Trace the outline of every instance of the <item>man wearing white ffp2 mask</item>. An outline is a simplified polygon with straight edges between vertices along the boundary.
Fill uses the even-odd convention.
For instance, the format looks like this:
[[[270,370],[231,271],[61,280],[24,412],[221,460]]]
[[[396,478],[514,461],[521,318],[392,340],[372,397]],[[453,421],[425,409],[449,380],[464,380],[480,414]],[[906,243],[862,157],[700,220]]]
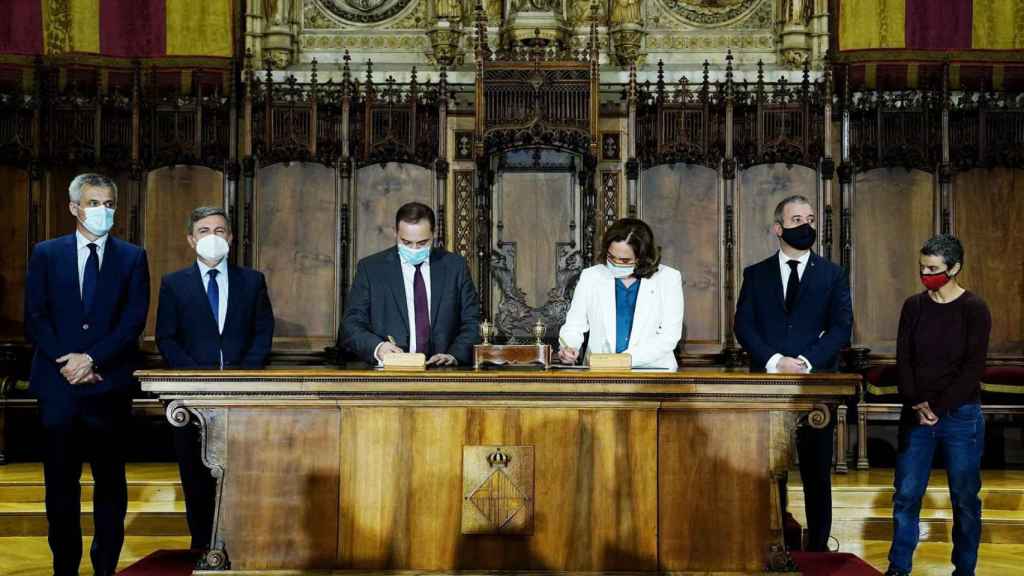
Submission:
[[[263,273],[227,262],[232,236],[230,219],[221,207],[201,207],[193,210],[187,224],[187,242],[196,252],[196,262],[185,269],[166,275],[161,284],[156,326],[156,342],[168,366],[175,369],[216,368],[263,368],[270,350],[274,326],[274,318]],[[216,485],[201,461],[198,428],[190,426],[175,429],[175,444],[186,500],[187,519],[192,537],[192,548],[204,548],[210,544]]]

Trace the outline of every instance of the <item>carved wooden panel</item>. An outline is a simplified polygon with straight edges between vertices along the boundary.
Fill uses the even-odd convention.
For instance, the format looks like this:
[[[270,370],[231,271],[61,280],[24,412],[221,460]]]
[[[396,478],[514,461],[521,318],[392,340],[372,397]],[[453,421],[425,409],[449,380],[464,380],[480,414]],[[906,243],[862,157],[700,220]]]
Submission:
[[[737,296],[743,269],[768,257],[778,250],[778,241],[772,230],[775,208],[778,202],[791,195],[800,194],[808,198],[814,206],[818,222],[824,222],[824,215],[817,205],[817,173],[812,169],[795,165],[788,168],[783,164],[767,164],[754,166],[739,172],[736,190],[737,253],[738,257],[737,276]]]
[[[384,165],[372,164],[360,169],[356,172],[354,227],[355,256],[357,260],[395,245],[395,215],[399,207],[408,202],[418,201],[434,208],[434,183],[432,171],[414,164],[390,162]]]
[[[502,174],[495,192],[495,226],[499,217],[504,228],[495,231],[495,239],[516,244],[514,261],[505,263],[514,267],[516,283],[525,293],[527,304],[532,307],[542,306],[548,299],[549,291],[554,288],[558,266],[557,242],[567,243],[573,240],[573,232],[570,228],[570,222],[579,223],[573,209],[572,177],[567,173],[514,172]],[[499,279],[492,288],[494,302],[502,302],[502,290]]]
[[[248,554],[232,560],[232,568],[257,570],[287,567],[322,567],[332,565],[338,554],[339,443],[340,413],[336,408],[296,408],[291,410],[259,409],[231,412],[227,424],[227,452],[230,456],[221,508],[228,511],[246,508],[246,515],[226,513],[221,519],[221,533],[225,535],[225,546],[230,559],[232,549],[246,550]],[[287,443],[280,442],[280,430],[304,430]],[[274,498],[254,502],[251,494],[273,494]]]
[[[426,570],[445,570],[462,566],[483,570],[517,569],[587,571],[657,569],[657,416],[653,411],[497,408],[452,408],[356,407],[343,409],[341,451],[341,484],[339,568],[378,569],[413,566]],[[536,507],[533,532],[529,538],[462,535],[463,446],[533,446]]]
[[[764,480],[769,467],[769,412],[697,411],[662,411],[659,420],[659,524],[661,569],[695,571],[730,569],[745,572],[762,572],[766,563],[749,560],[767,557],[767,550],[760,549],[769,536],[771,512],[770,484]],[[695,530],[694,518],[703,518]],[[717,478],[716,482],[708,484],[705,478]]]
[[[198,166],[173,166],[152,171],[147,174],[144,201],[145,222],[143,236],[143,245],[146,249],[149,260],[151,280],[150,310],[144,335],[148,338],[154,335],[161,279],[164,275],[195,263],[196,255],[186,240],[187,230],[186,226],[192,209],[201,206],[215,206],[224,207],[223,174],[209,168]],[[237,223],[234,235],[239,235]]]
[[[990,353],[1005,353],[1024,354],[1024,234],[1019,230],[1024,218],[1024,169],[994,168],[989,170],[976,169],[956,175],[953,182],[954,230],[963,243],[965,252],[964,266],[960,281],[965,288],[977,292],[987,303],[992,313],[992,328],[990,338]]]
[[[531,534],[533,527],[534,489],[533,446],[470,446],[463,446],[462,472],[463,486],[462,519],[462,534]]]
[[[474,170],[454,170],[454,176],[455,208],[454,213],[454,251],[465,258],[475,279],[477,269],[475,265],[476,259],[475,227],[476,217],[474,174]]]
[[[653,229],[656,243],[662,247],[662,263],[681,270],[683,276],[685,304],[684,327],[685,346],[688,352],[717,352],[720,348],[721,329],[720,310],[722,294],[720,276],[722,265],[720,258],[722,210],[718,176],[715,170],[690,163],[658,166],[644,171],[642,185],[643,194],[642,209],[643,218]]]
[[[29,175],[26,171],[8,166],[0,166],[0,213],[5,217],[0,220],[0,340],[24,338],[24,294],[28,250],[29,230]]]
[[[935,233],[933,221],[935,196],[932,175],[921,171],[892,168],[874,170],[856,175],[851,218],[854,250],[852,278],[854,321],[854,344],[870,348],[874,354],[894,355],[900,311],[905,298],[923,289],[918,280],[918,252],[923,243]]]
[[[275,347],[316,351],[335,339],[339,314],[337,310],[339,231],[339,204],[334,170],[317,163],[277,164],[260,169],[256,178],[254,203],[255,209],[255,267],[265,273],[275,316]]]

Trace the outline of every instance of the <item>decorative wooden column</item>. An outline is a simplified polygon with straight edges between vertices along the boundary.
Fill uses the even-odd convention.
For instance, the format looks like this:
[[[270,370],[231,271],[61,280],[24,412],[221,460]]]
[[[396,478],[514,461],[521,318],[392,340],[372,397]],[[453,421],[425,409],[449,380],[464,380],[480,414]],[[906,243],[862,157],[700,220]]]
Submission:
[[[238,200],[238,214],[239,230],[243,239],[239,248],[239,261],[246,266],[252,266],[253,210],[253,197],[255,170],[255,160],[253,154],[253,98],[254,82],[257,82],[252,66],[252,52],[247,50],[245,69],[245,84],[242,105],[242,113],[240,133],[242,164],[242,177]],[[271,88],[268,82],[267,90]]]
[[[823,203],[825,215],[824,227],[821,240],[821,251],[829,261],[835,261],[832,254],[833,240],[833,207],[833,178],[835,171],[835,163],[833,159],[832,132],[832,117],[833,77],[831,63],[827,61],[824,68],[824,92],[822,116],[823,120],[823,157],[820,163],[820,172]]]
[[[351,54],[346,50],[343,59],[342,77],[341,126],[342,135],[341,140],[341,155],[338,161],[337,170],[341,195],[339,222],[340,231],[339,240],[340,277],[339,282],[339,310],[344,310],[344,301],[347,296],[352,266],[351,257],[351,238],[352,234],[350,213],[353,169],[352,151],[350,147],[351,129],[350,124],[353,93],[353,86],[350,67]]]
[[[938,172],[940,203],[940,217],[939,230],[945,234],[952,233],[953,212],[954,208],[952,200],[952,167],[950,161],[950,128],[949,124],[950,108],[949,77],[949,62],[943,66],[942,89],[941,134],[941,161]]]
[[[637,113],[638,97],[636,65],[630,63],[627,99],[627,112],[628,116],[627,125],[627,157],[626,165],[628,217],[635,218],[637,214],[638,194],[639,163],[636,157],[636,141],[638,136],[637,123]]]
[[[447,145],[447,123],[448,89],[446,67],[442,66],[440,70],[438,89],[438,125],[437,129],[438,147],[437,158],[434,163],[435,181],[435,203],[437,207],[437,225],[435,237],[435,246],[442,247],[452,250],[454,246],[446,246],[447,229],[448,225],[446,212],[447,198],[447,190],[449,167]]]
[[[734,121],[735,87],[733,77],[733,57],[730,50],[726,57],[726,78],[724,88],[725,116],[725,154],[721,165],[724,193],[723,254],[724,269],[723,273],[724,281],[723,308],[724,345],[722,353],[722,362],[729,367],[738,366],[742,360],[740,351],[736,344],[733,323],[735,308],[735,286],[736,270],[734,210],[735,202],[735,184],[737,164],[734,155]],[[705,76],[707,68],[705,61]]]

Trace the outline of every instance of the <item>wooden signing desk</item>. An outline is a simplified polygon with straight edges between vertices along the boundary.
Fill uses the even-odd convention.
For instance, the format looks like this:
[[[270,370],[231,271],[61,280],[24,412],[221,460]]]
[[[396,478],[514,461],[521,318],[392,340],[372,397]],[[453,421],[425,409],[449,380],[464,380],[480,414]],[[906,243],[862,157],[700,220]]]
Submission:
[[[797,422],[826,426],[839,402],[855,393],[858,374],[767,375],[715,369],[647,372],[513,371],[433,370],[419,373],[302,369],[255,371],[140,371],[143,389],[160,396],[172,425],[183,426],[194,420],[203,428],[204,460],[219,480],[213,548],[203,561],[203,570],[245,573],[274,570],[456,570],[752,572],[795,570],[782,546],[778,481],[790,468]]]

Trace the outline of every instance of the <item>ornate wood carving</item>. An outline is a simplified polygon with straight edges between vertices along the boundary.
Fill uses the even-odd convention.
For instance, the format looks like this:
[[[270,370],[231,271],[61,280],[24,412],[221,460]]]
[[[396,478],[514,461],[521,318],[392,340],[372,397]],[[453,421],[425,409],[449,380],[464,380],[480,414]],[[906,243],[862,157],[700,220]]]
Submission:
[[[464,446],[462,462],[463,492],[462,519],[462,534],[531,534],[533,530],[534,486],[533,446]]]
[[[473,259],[475,255],[474,242],[475,202],[474,185],[474,172],[470,170],[454,170],[455,205],[454,248],[456,252],[468,260]]]
[[[864,92],[853,95],[850,110],[850,146],[851,158],[858,171],[867,171],[877,167],[896,166],[933,172],[941,159],[941,94],[935,91],[912,90],[888,92]]]
[[[618,219],[619,207],[620,171],[603,171],[601,175],[602,179],[602,217],[603,223],[605,230],[609,227]]]

